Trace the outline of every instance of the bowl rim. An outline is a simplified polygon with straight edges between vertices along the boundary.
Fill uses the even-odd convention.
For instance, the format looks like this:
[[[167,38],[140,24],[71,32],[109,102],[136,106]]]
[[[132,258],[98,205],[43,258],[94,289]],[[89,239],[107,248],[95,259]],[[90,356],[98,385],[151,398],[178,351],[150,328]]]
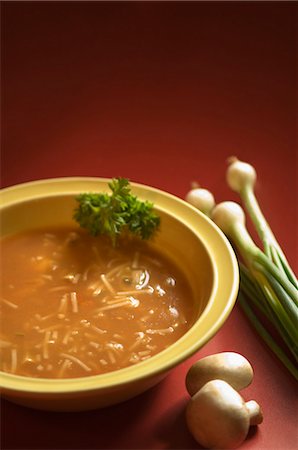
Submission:
[[[239,286],[239,274],[237,258],[230,243],[224,234],[213,221],[184,200],[172,194],[157,188],[134,182],[130,182],[133,193],[150,201],[154,199],[156,209],[164,212],[180,222],[189,229],[199,238],[207,253],[211,263],[213,274],[213,285],[208,303],[199,318],[185,334],[170,346],[147,360],[125,368],[97,375],[75,378],[57,379],[28,377],[11,374],[0,371],[0,389],[34,393],[53,394],[57,393],[66,394],[72,394],[80,392],[117,389],[128,384],[165,373],[189,358],[212,338],[217,333],[229,316],[236,302]],[[94,192],[93,185],[99,193],[107,190],[107,184],[112,178],[98,177],[61,177],[36,180],[18,184],[1,189],[0,210],[30,200],[56,196],[76,195],[82,192]],[[228,290],[224,286],[228,282],[229,286],[226,301],[220,301],[222,289]],[[196,331],[205,326],[206,330],[202,337],[196,339]],[[215,319],[207,328],[209,314],[217,313]],[[173,210],[182,212],[181,217],[175,215]]]

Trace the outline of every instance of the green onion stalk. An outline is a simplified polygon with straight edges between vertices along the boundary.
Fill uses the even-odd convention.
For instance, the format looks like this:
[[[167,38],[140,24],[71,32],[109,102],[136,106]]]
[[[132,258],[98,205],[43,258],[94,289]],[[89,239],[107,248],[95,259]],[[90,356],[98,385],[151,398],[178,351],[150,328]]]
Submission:
[[[298,285],[296,277],[261,211],[253,190],[256,177],[255,169],[249,164],[239,161],[235,158],[231,158],[227,173],[227,181],[232,190],[238,192],[263,244],[263,251],[256,245],[249,234],[245,225],[245,214],[240,205],[234,202],[223,202],[213,207],[209,214],[212,219],[222,230],[233,244],[237,252],[240,272],[240,290],[238,298],[239,304],[252,325],[266,343],[293,376],[298,381],[298,370],[297,366],[298,354]],[[186,195],[193,205],[199,204],[200,191],[197,187],[195,203],[192,196]],[[273,337],[271,330],[275,330],[281,339],[280,343]]]

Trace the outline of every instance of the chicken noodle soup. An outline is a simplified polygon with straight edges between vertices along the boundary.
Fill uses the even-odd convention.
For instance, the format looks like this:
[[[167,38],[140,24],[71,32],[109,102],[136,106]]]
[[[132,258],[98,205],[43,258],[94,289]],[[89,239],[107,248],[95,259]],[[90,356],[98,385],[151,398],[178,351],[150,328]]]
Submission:
[[[74,231],[70,229],[54,229],[50,231],[38,230],[4,238],[2,242],[2,288],[0,304],[1,318],[0,353],[0,367],[3,371],[25,376],[52,378],[68,378],[100,374],[140,363],[166,348],[182,336],[191,327],[194,317],[194,305],[190,289],[180,270],[170,261],[146,243],[138,240],[122,242],[114,249],[106,239],[91,237],[83,231]]]

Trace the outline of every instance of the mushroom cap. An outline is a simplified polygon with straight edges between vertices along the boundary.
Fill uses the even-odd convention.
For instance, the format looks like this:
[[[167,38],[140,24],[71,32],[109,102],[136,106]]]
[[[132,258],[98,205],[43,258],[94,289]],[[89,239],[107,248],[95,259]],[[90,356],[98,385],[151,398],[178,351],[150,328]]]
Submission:
[[[253,370],[251,365],[246,358],[239,354],[234,352],[223,352],[216,354],[207,356],[194,363],[186,375],[186,386],[187,390],[191,396],[201,389],[207,382],[217,378],[225,381],[238,391],[245,388],[252,382],[253,376]]]
[[[244,400],[229,384],[221,380],[213,380],[209,382],[191,398],[186,410],[186,421],[189,429],[195,439],[202,445],[207,448],[228,449],[232,449],[237,447],[243,442],[247,435],[250,424],[250,420],[249,413]]]

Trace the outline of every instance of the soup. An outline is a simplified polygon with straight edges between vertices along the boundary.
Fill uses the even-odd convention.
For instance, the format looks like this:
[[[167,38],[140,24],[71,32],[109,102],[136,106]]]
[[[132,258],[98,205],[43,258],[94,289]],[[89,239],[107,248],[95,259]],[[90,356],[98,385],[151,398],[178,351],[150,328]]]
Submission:
[[[91,236],[80,230],[59,228],[48,231],[36,230],[4,238],[1,243],[2,271],[2,288],[0,304],[1,329],[0,342],[0,370],[18,375],[48,378],[70,378],[94,375],[116,370],[144,361],[166,348],[181,337],[192,325],[195,314],[192,294],[184,275],[171,261],[145,242],[137,240],[124,241],[114,248],[106,239]]]

